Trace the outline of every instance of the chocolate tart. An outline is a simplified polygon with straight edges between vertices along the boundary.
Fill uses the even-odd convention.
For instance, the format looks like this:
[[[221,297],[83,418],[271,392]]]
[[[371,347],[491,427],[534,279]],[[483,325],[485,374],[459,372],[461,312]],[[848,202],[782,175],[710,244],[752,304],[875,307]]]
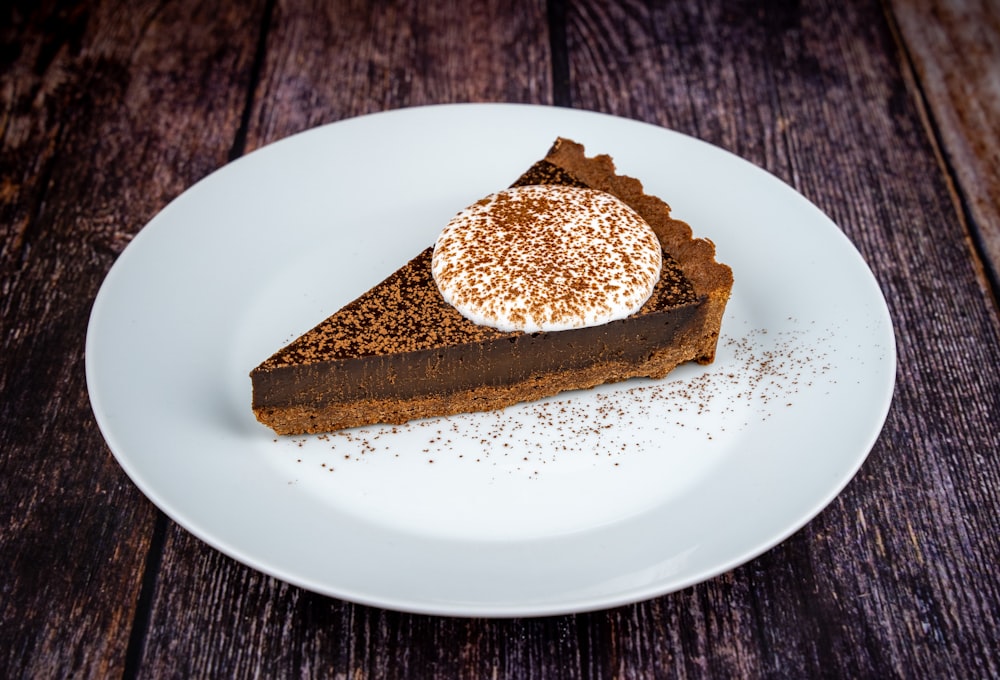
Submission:
[[[671,218],[668,204],[645,193],[639,180],[617,174],[610,156],[586,157],[582,145],[559,137],[545,157],[534,165],[513,184],[562,184],[603,190],[619,198],[642,216],[654,230],[664,249],[661,277],[647,303],[630,317],[597,326],[551,332],[504,332],[468,321],[441,297],[431,272],[432,247],[425,250],[389,277],[264,361],[250,373],[253,388],[252,407],[258,420],[280,434],[320,433],[374,423],[401,423],[418,418],[492,410],[562,392],[637,377],[661,378],[683,362],[694,361],[704,364],[714,360],[721,322],[733,281],[731,268],[715,261],[715,247],[709,240],[693,238],[689,225]]]

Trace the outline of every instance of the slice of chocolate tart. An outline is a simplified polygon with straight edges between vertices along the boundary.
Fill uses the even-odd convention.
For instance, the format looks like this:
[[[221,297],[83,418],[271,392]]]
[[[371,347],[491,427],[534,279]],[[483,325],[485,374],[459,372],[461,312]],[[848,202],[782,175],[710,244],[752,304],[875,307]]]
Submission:
[[[251,372],[253,410],[258,420],[280,434],[317,433],[376,423],[400,423],[419,418],[492,410],[562,392],[637,377],[661,378],[683,362],[713,362],[721,323],[734,278],[729,267],[715,261],[715,247],[709,240],[693,238],[689,225],[671,218],[668,204],[645,193],[639,180],[617,174],[610,156],[586,157],[582,145],[560,137],[546,155],[519,178],[512,186],[555,185],[594,189],[611,194],[640,215],[652,229],[663,248],[659,277],[644,305],[629,316],[596,325],[552,331],[505,331],[471,321],[443,298],[432,272],[433,247],[426,249],[379,284],[265,360]]]

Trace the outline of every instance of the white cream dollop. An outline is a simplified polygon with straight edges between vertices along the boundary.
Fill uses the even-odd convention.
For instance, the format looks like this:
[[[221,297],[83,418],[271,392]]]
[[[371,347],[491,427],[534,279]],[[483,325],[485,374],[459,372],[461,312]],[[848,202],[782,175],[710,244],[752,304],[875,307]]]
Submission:
[[[551,185],[513,187],[484,198],[456,215],[439,235],[434,248],[431,272],[444,299],[472,322],[506,331],[556,331],[602,324],[629,316],[644,305],[659,279],[662,262],[662,246],[650,226],[635,211],[610,194],[597,190]]]

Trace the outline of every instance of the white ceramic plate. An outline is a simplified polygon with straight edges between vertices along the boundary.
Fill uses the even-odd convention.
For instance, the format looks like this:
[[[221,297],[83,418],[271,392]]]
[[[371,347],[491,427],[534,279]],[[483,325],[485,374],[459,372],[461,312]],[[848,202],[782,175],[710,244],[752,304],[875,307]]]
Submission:
[[[716,147],[662,128],[590,112],[521,105],[456,105],[408,109],[357,118],[308,131],[257,151],[205,178],[170,204],[141,231],[109,272],[93,307],[85,352],[88,386],[97,421],[119,463],[141,490],[172,519],[218,550],[279,579],[338,598],[406,611],[449,615],[514,616],[577,612],[638,601],[689,586],[731,569],[785,539],[826,506],[855,474],[881,431],[894,385],[895,345],[886,306],[870,270],[839,229],[812,204],[773,176]],[[510,182],[545,152],[558,134],[585,143],[589,153],[610,153],[621,171],[640,178],[700,235],[711,237],[736,279],[715,364],[683,367],[664,381],[635,381],[487,413],[321,436],[277,438],[251,416],[249,371],[276,349],[370,287],[429,244],[455,211]]]

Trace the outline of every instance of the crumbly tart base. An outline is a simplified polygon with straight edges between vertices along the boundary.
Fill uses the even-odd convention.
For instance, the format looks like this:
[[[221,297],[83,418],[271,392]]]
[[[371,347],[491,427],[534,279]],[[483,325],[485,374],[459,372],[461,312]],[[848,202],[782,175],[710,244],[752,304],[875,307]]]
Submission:
[[[253,409],[258,420],[280,434],[318,433],[377,423],[398,424],[414,419],[498,409],[566,391],[639,377],[662,378],[683,362],[709,363],[714,360],[721,322],[733,281],[730,267],[715,261],[715,247],[709,240],[693,238],[689,225],[671,218],[668,204],[644,193],[640,181],[616,174],[610,156],[585,157],[583,146],[560,137],[546,156],[521,177],[515,184],[559,183],[593,187],[613,194],[636,210],[651,226],[670,257],[657,294],[634,316],[601,327],[537,334],[505,333],[470,323],[441,300],[429,272],[429,250],[422,253],[383,282],[263,362],[253,372]],[[578,357],[523,367],[551,347],[572,347],[577,341],[604,348],[581,366]],[[501,379],[487,372],[481,384],[467,377],[494,361],[510,367]],[[393,329],[393,325],[412,322],[437,330],[426,335]],[[411,389],[415,385],[437,380],[452,387],[435,389]],[[366,338],[376,318],[395,320],[382,324],[377,337]]]

